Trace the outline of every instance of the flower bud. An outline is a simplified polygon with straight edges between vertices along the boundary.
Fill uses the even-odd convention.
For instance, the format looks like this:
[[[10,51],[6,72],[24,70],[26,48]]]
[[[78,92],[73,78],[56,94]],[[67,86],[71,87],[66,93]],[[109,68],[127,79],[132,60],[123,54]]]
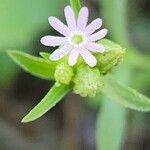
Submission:
[[[90,97],[94,97],[96,94],[98,90],[100,90],[103,86],[103,82],[102,82],[99,70],[96,68],[91,68],[88,66],[83,65],[85,66],[80,66],[77,70],[75,77],[73,81],[74,83],[74,87],[73,89],[74,93],[78,94],[83,97],[89,96]]]
[[[102,41],[102,44],[105,46],[106,50],[105,52],[97,55],[97,65],[101,73],[102,74],[106,74],[108,73],[116,66],[121,62],[122,62],[125,52],[125,50],[124,50],[118,45],[110,41],[105,39],[105,40]]]
[[[60,63],[62,64],[58,64],[56,67],[55,74],[54,73],[55,79],[58,83],[64,84],[67,84],[68,85],[72,79],[72,78],[74,74],[73,75],[73,70],[70,66],[65,63]]]

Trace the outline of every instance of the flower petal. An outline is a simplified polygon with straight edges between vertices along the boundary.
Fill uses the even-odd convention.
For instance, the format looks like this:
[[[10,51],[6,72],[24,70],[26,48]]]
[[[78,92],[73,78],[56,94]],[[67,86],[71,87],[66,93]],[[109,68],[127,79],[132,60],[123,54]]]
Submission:
[[[43,37],[42,37],[40,41],[43,45],[48,46],[54,46],[55,47],[56,46],[65,45],[67,40],[66,39],[65,37],[49,36],[45,36]]]
[[[77,26],[78,30],[84,31],[86,27],[88,20],[88,13],[89,15],[88,8],[86,7],[82,7],[79,13],[77,22]]]
[[[86,32],[88,36],[92,34],[93,33],[102,26],[102,20],[99,18],[98,18],[94,20],[86,27]]]
[[[95,57],[86,49],[85,48],[81,48],[80,51],[81,56],[82,56],[85,61],[90,67],[94,67],[96,65],[97,61]]]
[[[49,17],[48,19],[50,24],[54,29],[60,33],[65,36],[69,35],[70,31],[68,27],[58,19],[55,17]]]
[[[76,28],[76,24],[75,15],[71,7],[70,6],[66,6],[64,10],[67,24],[69,29],[71,30],[75,30]]]
[[[79,52],[77,48],[76,48],[72,50],[69,55],[69,59],[68,62],[70,66],[72,66],[76,64],[79,54]]]
[[[67,45],[63,46],[63,47],[56,50],[50,55],[50,60],[56,61],[62,58],[69,53],[70,50],[71,52],[71,46],[70,45]]]
[[[90,42],[91,41],[96,41],[101,39],[106,36],[106,35],[108,31],[107,29],[103,29],[98,32],[93,34],[89,37]]]
[[[89,42],[85,47],[89,50],[93,52],[98,52],[103,53],[105,51],[105,47],[103,45],[92,42]]]

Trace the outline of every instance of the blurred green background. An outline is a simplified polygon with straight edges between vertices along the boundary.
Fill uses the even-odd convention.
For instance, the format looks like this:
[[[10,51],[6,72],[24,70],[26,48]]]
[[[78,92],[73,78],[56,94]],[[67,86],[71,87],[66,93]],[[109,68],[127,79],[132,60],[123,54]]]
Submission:
[[[101,97],[99,94],[94,100],[83,100],[78,96],[72,94],[68,95],[65,99],[42,118],[32,123],[26,124],[21,124],[20,120],[47,92],[52,83],[38,79],[24,72],[10,60],[6,54],[6,50],[12,49],[29,52],[28,53],[37,55],[41,51],[51,52],[51,49],[42,46],[39,41],[41,37],[47,34],[58,34],[49,26],[48,19],[49,16],[56,16],[64,20],[63,9],[67,3],[68,5],[70,1],[64,0],[0,0],[0,150],[82,150],[96,150],[95,129],[96,116],[101,102]],[[150,44],[149,40],[150,32],[150,0],[127,0],[127,10],[125,15],[128,21],[128,33],[130,38],[129,40],[140,53],[137,59],[133,60],[134,64],[127,67],[132,68],[133,76],[130,82],[130,85],[150,97],[150,50],[149,52]],[[128,111],[128,120],[126,132],[122,146],[122,150],[150,150],[150,113],[143,114],[138,112]],[[82,4],[88,6],[91,12],[90,19],[98,17],[99,15],[104,18],[108,15],[112,12],[107,11],[107,15],[103,10],[103,0],[84,0]],[[106,25],[104,21],[104,26],[111,28],[111,24],[108,24],[106,19]],[[109,0],[108,3],[109,8]]]

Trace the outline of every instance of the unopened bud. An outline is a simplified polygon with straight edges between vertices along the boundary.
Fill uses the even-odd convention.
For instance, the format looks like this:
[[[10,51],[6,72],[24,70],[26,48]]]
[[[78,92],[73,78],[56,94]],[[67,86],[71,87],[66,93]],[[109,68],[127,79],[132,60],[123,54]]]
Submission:
[[[59,63],[56,67],[55,73],[54,77],[55,75],[55,79],[58,83],[65,84],[69,84],[72,79],[72,78],[74,74],[73,75],[73,70],[68,64],[62,63],[60,65]]]
[[[125,52],[125,50],[124,50],[118,45],[108,40],[104,39],[101,43],[105,46],[106,50],[104,53],[99,54],[95,57],[97,57],[97,63],[98,61],[97,65],[100,70],[101,74],[107,74],[109,72],[116,66],[121,62],[122,62]]]
[[[74,87],[73,89],[74,93],[78,94],[83,97],[89,96],[90,97],[94,97],[96,94],[98,90],[100,90],[103,86],[103,82],[102,82],[99,70],[96,68],[91,68],[88,66],[83,65],[85,66],[80,66],[77,70],[75,77],[73,81],[74,83]]]

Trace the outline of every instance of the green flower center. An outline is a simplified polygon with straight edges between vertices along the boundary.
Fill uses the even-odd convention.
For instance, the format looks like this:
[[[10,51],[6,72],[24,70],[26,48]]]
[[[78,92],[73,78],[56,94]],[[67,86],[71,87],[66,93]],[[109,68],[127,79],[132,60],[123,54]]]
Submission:
[[[75,35],[72,37],[72,41],[73,43],[78,45],[82,43],[84,39],[83,40],[83,36],[79,35]]]

